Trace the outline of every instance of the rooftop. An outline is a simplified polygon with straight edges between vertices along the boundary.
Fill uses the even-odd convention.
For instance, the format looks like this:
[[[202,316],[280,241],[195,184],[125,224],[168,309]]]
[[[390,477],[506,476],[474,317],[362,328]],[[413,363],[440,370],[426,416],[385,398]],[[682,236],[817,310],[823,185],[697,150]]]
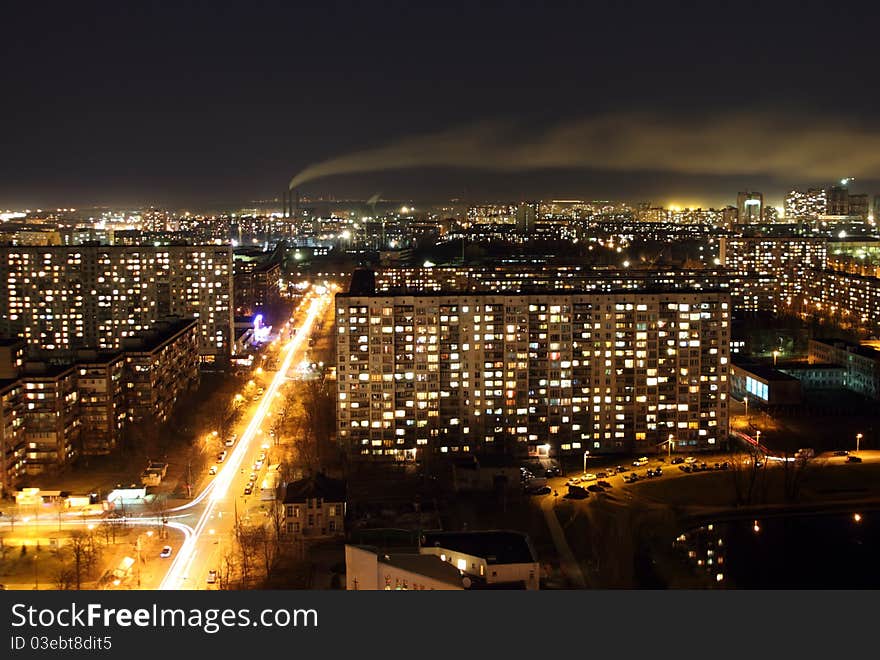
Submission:
[[[332,479],[322,473],[318,473],[313,476],[287,484],[283,502],[290,503],[301,502],[313,498],[319,498],[328,502],[346,502],[346,485],[344,481]]]
[[[771,381],[796,381],[797,379],[775,368],[757,363],[753,362],[734,360],[732,365],[736,368],[750,373],[764,380]]]
[[[519,532],[504,530],[491,530],[487,531],[455,532],[428,532],[423,535],[421,544],[422,548],[437,547],[451,550],[478,557],[484,558],[488,564],[509,564],[537,562],[537,558],[528,536]]]

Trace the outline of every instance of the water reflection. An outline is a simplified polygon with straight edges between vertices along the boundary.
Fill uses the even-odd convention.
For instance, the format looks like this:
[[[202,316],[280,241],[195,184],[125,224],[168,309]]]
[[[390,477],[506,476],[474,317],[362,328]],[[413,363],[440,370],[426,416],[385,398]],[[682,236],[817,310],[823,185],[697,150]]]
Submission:
[[[848,513],[787,515],[709,523],[684,532],[675,538],[672,545],[688,575],[697,577],[699,585],[711,588],[762,588],[777,589],[818,588],[873,589],[880,588],[880,563],[876,562],[876,555],[880,547],[880,512],[853,511]]]

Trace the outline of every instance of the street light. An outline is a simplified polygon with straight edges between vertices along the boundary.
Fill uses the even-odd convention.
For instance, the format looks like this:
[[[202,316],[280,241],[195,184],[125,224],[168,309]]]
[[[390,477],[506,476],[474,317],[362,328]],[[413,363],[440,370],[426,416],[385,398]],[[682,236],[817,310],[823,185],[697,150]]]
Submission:
[[[856,452],[858,452],[859,451],[860,441],[863,436],[863,434],[861,433],[857,433],[856,438]]]
[[[584,452],[583,471],[585,475],[587,470],[587,468],[586,470],[587,459],[590,453],[590,451],[588,450]]]
[[[666,458],[670,458],[671,454],[672,448],[674,444],[673,434],[671,433],[670,432],[667,443],[668,445],[668,457]]]
[[[781,351],[777,350],[773,350],[772,354],[773,356],[773,361],[775,367],[777,363],[777,359]]]

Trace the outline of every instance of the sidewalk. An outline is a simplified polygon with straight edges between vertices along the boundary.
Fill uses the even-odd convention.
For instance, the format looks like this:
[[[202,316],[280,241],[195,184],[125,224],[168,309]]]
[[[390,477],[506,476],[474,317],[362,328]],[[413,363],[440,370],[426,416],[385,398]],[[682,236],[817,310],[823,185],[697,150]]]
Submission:
[[[581,568],[573,554],[555,512],[555,497],[543,497],[541,505],[542,510],[560,559],[561,568],[563,572],[575,588],[584,589],[587,585]]]

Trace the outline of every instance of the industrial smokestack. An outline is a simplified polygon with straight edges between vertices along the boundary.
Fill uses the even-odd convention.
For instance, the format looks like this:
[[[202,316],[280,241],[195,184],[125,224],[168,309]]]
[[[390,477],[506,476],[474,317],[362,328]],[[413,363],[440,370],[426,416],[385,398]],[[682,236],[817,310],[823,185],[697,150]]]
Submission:
[[[292,217],[298,217],[299,211],[299,205],[300,199],[298,189],[295,189],[292,191],[293,201]]]
[[[282,217],[288,218],[288,192],[286,189],[283,194],[282,201]]]

